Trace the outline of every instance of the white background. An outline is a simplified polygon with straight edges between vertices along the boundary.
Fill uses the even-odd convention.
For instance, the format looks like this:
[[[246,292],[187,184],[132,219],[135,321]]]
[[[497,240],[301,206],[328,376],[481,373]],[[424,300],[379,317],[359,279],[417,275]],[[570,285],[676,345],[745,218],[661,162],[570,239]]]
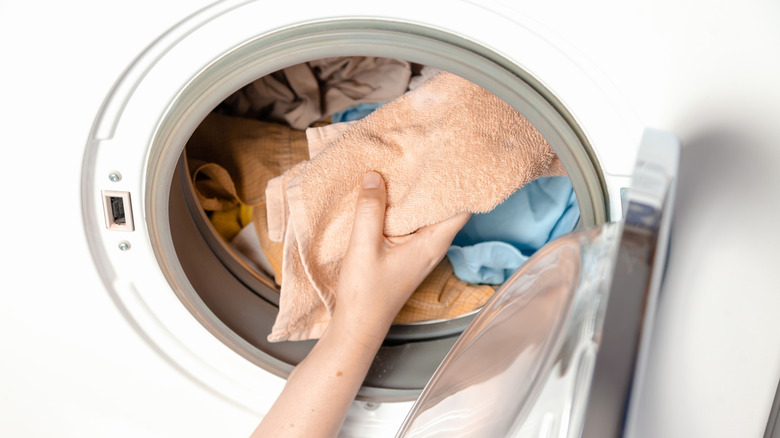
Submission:
[[[684,143],[668,270],[660,302],[647,383],[643,390],[638,427],[644,437],[761,437],[780,372],[780,230],[780,84],[780,2],[770,0],[742,2],[701,0],[611,1],[512,2],[511,8],[538,21],[583,53],[632,104],[645,124],[676,133]],[[110,302],[89,258],[80,217],[80,170],[85,140],[104,96],[132,58],[158,35],[205,1],[180,2],[180,6],[148,0],[125,3],[100,1],[38,2],[0,0],[0,131],[3,155],[0,243],[2,251],[0,322],[0,435],[15,436],[244,436],[254,427],[255,415],[241,410],[189,382],[150,351]]]

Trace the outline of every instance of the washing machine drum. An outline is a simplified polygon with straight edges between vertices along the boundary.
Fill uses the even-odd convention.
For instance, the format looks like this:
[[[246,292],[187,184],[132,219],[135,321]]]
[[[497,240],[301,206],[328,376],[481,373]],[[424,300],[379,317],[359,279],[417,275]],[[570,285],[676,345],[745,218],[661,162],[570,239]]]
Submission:
[[[563,164],[576,194],[582,228],[590,228],[622,218],[622,189],[628,186],[643,127],[630,117],[626,104],[605,91],[605,85],[560,50],[552,36],[540,34],[529,22],[465,2],[447,2],[448,15],[418,4],[401,13],[396,6],[344,1],[327,2],[293,10],[282,7],[269,14],[263,1],[238,4],[219,3],[190,17],[161,37],[134,61],[114,87],[99,113],[86,146],[83,170],[83,204],[85,227],[94,259],[108,290],[129,320],[155,348],[181,370],[236,403],[255,409],[256,394],[280,389],[283,379],[311,348],[313,341],[269,343],[266,339],[278,312],[278,293],[272,277],[259,271],[219,233],[197,196],[184,147],[204,120],[245,86],[281,70],[313,61],[338,57],[372,57],[398,60],[452,72],[493,92],[527,118],[554,149]],[[393,325],[357,397],[371,401],[402,401],[415,399],[476,313],[472,312],[451,319]]]

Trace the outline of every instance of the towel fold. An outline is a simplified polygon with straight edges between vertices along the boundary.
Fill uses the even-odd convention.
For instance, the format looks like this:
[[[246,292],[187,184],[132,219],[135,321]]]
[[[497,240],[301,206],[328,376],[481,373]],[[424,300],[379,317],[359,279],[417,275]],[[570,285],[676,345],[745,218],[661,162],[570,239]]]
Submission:
[[[387,191],[385,234],[389,236],[407,235],[424,226],[439,222],[461,212],[483,213],[491,210],[524,184],[541,176],[562,174],[562,166],[549,145],[535,128],[509,105],[479,86],[449,73],[439,73],[416,89],[384,105],[365,118],[355,122],[310,161],[302,163],[270,183],[267,190],[269,234],[273,240],[284,236],[284,257],[279,313],[268,341],[299,340],[319,337],[327,325],[334,306],[338,275],[351,232],[357,195],[364,174],[369,171],[379,172],[385,180]]]

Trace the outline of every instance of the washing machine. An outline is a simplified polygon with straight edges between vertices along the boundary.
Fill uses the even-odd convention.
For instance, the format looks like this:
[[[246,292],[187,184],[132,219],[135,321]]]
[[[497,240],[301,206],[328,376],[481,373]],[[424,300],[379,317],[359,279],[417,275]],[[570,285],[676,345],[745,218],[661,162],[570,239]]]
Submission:
[[[184,145],[204,118],[226,97],[257,78],[299,63],[335,56],[371,56],[395,58],[451,71],[493,92],[530,120],[558,154],[575,189],[583,230],[623,222],[639,150],[659,130],[683,143],[668,253],[658,279],[660,289],[642,341],[642,377],[631,391],[631,436],[772,436],[772,408],[780,375],[780,296],[777,283],[780,207],[773,192],[780,186],[778,137],[780,57],[780,4],[767,0],[738,5],[696,1],[509,2],[361,2],[348,0],[280,4],[264,1],[135,2],[132,6],[82,0],[72,3],[33,4],[14,0],[0,3],[0,38],[5,65],[1,83],[7,165],[2,177],[10,193],[2,221],[5,262],[0,318],[3,336],[1,432],[9,436],[247,436],[282,389],[286,377],[313,342],[268,343],[266,337],[276,312],[275,301],[262,291],[270,287],[215,237],[193,199],[183,158]],[[343,436],[394,436],[444,357],[478,314],[433,323],[394,326],[344,423]]]

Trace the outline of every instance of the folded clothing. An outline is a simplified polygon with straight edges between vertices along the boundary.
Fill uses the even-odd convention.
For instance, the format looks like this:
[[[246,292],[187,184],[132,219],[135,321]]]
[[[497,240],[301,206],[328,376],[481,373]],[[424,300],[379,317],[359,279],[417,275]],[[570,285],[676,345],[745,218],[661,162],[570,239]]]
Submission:
[[[300,164],[269,184],[267,192],[269,237],[284,240],[283,270],[279,314],[268,340],[275,341],[318,338],[326,327],[335,301],[337,277],[351,231],[356,198],[364,174],[369,171],[381,173],[387,188],[385,234],[389,236],[407,235],[424,226],[439,222],[461,212],[483,213],[492,210],[518,188],[540,176],[563,175],[563,167],[549,145],[533,126],[510,106],[483,88],[443,71],[401,97],[386,104],[351,126],[308,162]]]
[[[453,266],[455,274],[462,280],[479,284],[500,284],[507,280],[533,253],[549,241],[571,231],[579,219],[579,211],[577,201],[569,179],[561,176],[539,178],[527,184],[508,198],[489,213],[473,215],[467,223],[455,237],[447,255]]]
[[[347,109],[361,103],[377,103],[392,100],[406,91],[412,74],[410,62],[388,58],[355,56],[351,57],[332,57],[295,65],[265,76],[247,85],[230,96],[217,107],[217,112],[227,115],[270,121],[283,122],[296,129],[303,130],[315,122],[324,120],[330,115]]]

